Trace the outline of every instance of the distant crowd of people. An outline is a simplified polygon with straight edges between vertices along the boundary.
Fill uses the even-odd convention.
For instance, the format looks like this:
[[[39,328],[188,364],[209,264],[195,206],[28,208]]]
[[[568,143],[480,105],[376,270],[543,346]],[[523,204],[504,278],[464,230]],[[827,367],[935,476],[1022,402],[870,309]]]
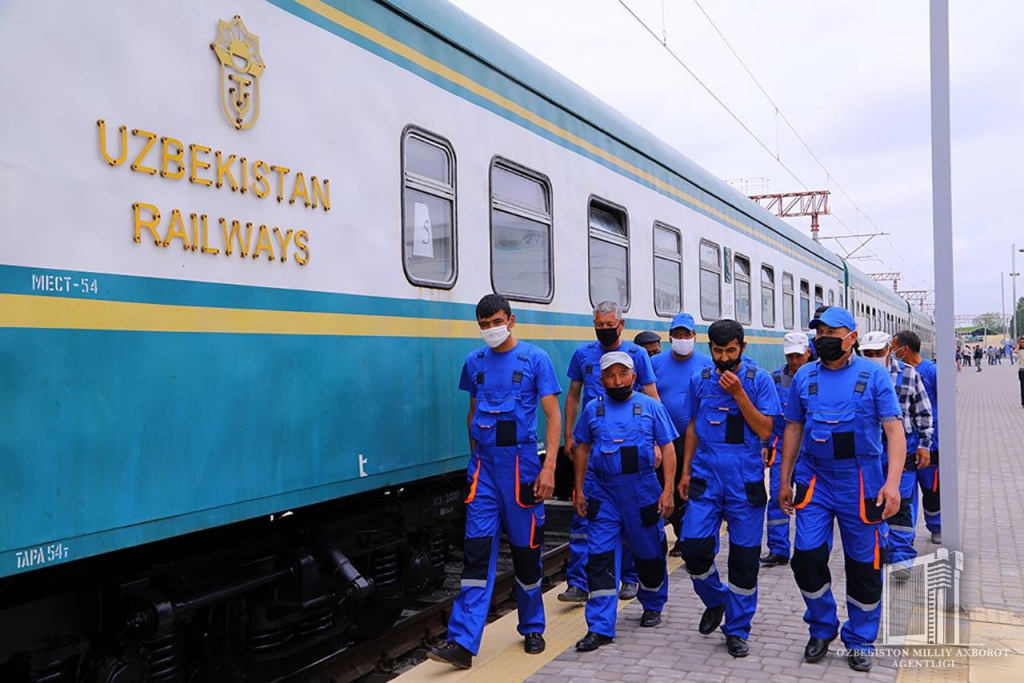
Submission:
[[[1001,365],[1004,359],[1008,359],[1011,365],[1018,365],[1018,378],[1020,386],[1020,397],[1022,409],[1024,406],[1024,336],[1020,336],[1015,344],[1008,340],[999,346],[977,344],[973,347],[965,344],[957,349],[957,370],[972,366],[972,359],[977,373],[982,371],[982,361],[986,359],[988,365]]]
[[[972,366],[972,360],[977,373],[982,371],[983,360],[990,366],[1002,364],[1003,360],[1008,359],[1011,364],[1017,363],[1015,356],[1015,345],[1008,340],[1001,345],[995,346],[990,344],[986,347],[982,344],[978,344],[973,347],[966,344],[958,349],[957,365],[959,369]]]

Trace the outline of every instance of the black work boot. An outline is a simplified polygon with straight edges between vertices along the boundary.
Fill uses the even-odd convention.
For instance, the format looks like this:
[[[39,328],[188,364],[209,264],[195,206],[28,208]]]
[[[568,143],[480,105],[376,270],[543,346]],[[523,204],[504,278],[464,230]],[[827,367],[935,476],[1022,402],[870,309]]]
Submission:
[[[749,653],[749,648],[746,640],[739,636],[735,635],[728,635],[726,639],[727,650],[730,655],[735,658],[739,658],[746,657]]]
[[[804,656],[804,660],[809,663],[816,663],[825,657],[829,650],[830,643],[834,640],[835,636],[831,638],[825,639],[811,637],[805,647]]]
[[[661,623],[661,613],[653,610],[644,609],[640,622],[641,627],[646,627],[648,628],[656,626]]]
[[[577,642],[575,646],[576,651],[581,652],[586,652],[595,650],[602,646],[613,642],[613,638],[603,635],[588,631],[584,638]]]
[[[524,651],[528,654],[540,654],[546,649],[546,643],[541,633],[530,633],[525,635],[524,640]]]
[[[449,664],[460,669],[469,669],[472,665],[473,655],[465,648],[454,641],[448,641],[443,645],[428,650],[427,657],[432,660],[437,662]]]
[[[572,603],[587,603],[589,595],[588,592],[576,586],[570,585],[567,590],[557,596],[557,601]]]
[[[702,615],[698,629],[702,635],[708,635],[715,631],[720,625],[723,619],[725,611],[725,604],[720,606],[706,609]]]

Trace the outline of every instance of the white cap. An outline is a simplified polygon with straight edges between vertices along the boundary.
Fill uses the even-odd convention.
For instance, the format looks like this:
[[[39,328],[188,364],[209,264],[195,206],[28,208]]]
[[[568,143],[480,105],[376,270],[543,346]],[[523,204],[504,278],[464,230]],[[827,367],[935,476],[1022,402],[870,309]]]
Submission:
[[[790,332],[785,335],[783,342],[783,350],[785,355],[796,353],[804,353],[808,351],[809,345],[808,336],[802,332]]]
[[[861,341],[860,346],[861,350],[881,351],[891,342],[891,336],[887,333],[880,331],[873,331],[867,333]]]
[[[635,368],[631,357],[627,352],[615,351],[613,352],[606,353],[601,357],[600,364],[601,371],[615,364],[621,364],[631,370]]]

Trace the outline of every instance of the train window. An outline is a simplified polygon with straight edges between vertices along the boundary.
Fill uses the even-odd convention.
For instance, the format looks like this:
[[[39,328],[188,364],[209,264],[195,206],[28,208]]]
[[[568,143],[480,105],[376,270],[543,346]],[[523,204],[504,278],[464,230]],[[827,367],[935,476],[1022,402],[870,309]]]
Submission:
[[[825,305],[824,304],[824,290],[822,286],[818,285],[814,287],[814,300],[815,310]]]
[[[495,291],[514,299],[550,303],[553,293],[552,262],[552,218],[550,185],[547,179],[539,174],[502,159],[494,159],[491,170],[491,240],[492,284]]]
[[[589,209],[589,267],[591,303],[595,305],[604,301],[614,301],[620,304],[624,309],[628,308],[630,300],[628,256],[629,249],[627,216],[624,210],[601,200],[591,198]]]
[[[702,318],[706,320],[717,320],[721,315],[721,256],[720,247],[713,243],[702,240],[700,244],[700,308]]]
[[[793,275],[789,273],[784,272],[782,276],[782,293],[783,315],[783,326],[787,329],[793,329],[794,325],[794,306],[795,302],[794,283]]]
[[[829,289],[827,294],[828,298],[828,306],[835,306],[835,294],[833,290]]]
[[[809,329],[809,325],[811,318],[810,284],[805,280],[800,280],[800,324],[802,329]]]
[[[737,254],[734,258],[734,295],[736,320],[743,324],[751,324],[752,320],[751,289],[751,267],[749,258]]]
[[[682,311],[682,270],[681,233],[676,229],[655,221],[654,228],[654,302],[656,315],[672,316]]]
[[[455,180],[455,156],[451,145],[444,139],[417,128],[408,127],[402,137],[403,182],[402,193],[403,259],[406,276],[413,284],[431,287],[452,288],[457,274],[455,222],[456,185]]]
[[[762,325],[768,327],[775,327],[775,280],[774,269],[770,266],[766,265],[762,265],[761,272],[761,305]]]

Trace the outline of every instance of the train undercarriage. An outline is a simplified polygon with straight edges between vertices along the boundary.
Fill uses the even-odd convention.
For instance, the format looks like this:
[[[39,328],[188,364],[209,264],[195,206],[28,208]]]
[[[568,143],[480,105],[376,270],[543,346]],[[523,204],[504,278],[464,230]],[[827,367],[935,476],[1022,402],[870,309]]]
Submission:
[[[275,681],[302,669],[307,663],[334,654],[355,640],[378,636],[393,625],[408,602],[437,588],[443,580],[449,543],[461,544],[465,477],[461,472],[401,487],[373,492],[2,579],[0,590],[0,680],[16,682],[72,682],[99,683],[231,681]]]

